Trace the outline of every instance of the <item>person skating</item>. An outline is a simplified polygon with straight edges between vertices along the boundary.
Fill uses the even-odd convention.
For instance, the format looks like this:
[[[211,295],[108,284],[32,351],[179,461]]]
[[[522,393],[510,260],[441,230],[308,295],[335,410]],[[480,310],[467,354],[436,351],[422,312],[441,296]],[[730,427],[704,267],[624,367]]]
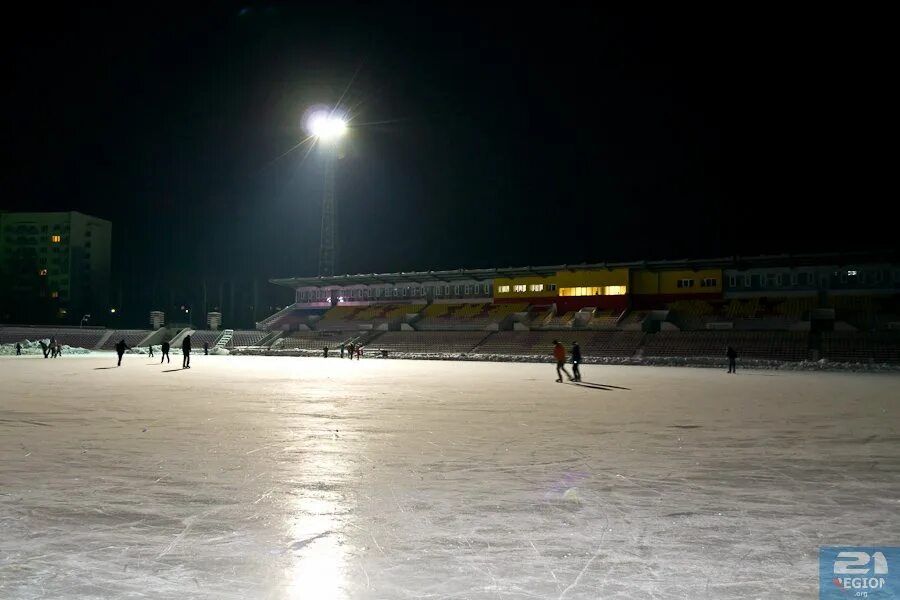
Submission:
[[[728,359],[729,368],[728,373],[736,373],[736,363],[737,353],[733,347],[729,346],[727,348],[726,355]]]
[[[204,351],[204,355],[208,355],[208,351],[209,347],[208,342],[204,342],[203,347]]]
[[[39,344],[42,350],[44,358],[48,358],[49,352],[49,348],[47,344],[42,340],[39,340]]]
[[[351,342],[348,346],[349,354],[349,359],[352,360],[353,358],[355,349],[355,345]]]
[[[190,369],[190,355],[192,347],[191,346],[191,335],[186,335],[182,342],[183,365],[183,369]]]
[[[161,365],[165,360],[168,364],[171,362],[169,356],[170,345],[168,341],[164,341],[161,345]]]
[[[325,359],[326,357],[327,359],[329,350],[327,346],[323,348],[323,355]]]
[[[60,342],[58,340],[56,343],[56,355],[57,357],[61,356],[62,352],[62,346]]]
[[[566,351],[562,344],[557,340],[553,340],[554,346],[553,355],[557,364],[556,369],[558,377],[556,381],[559,382],[563,382],[562,373],[565,373],[568,379],[572,382],[572,377],[566,369],[565,367],[566,355]]]
[[[50,342],[50,358],[56,358],[57,356],[57,346],[56,339],[51,337]]]
[[[571,353],[572,353],[573,377],[574,381],[579,382],[581,381],[580,366],[582,359],[581,350],[579,345],[577,342],[573,342]]]
[[[361,345],[357,345],[356,348],[356,356],[357,360],[360,360],[361,358],[362,350],[362,346]]]
[[[21,355],[21,345],[18,341],[15,346],[16,350],[16,354],[17,356]]]
[[[346,344],[342,343],[340,345],[340,357],[341,359],[345,358],[345,345]]]
[[[148,348],[148,357],[154,357],[153,345],[149,345]]]
[[[126,350],[132,349],[126,344],[125,339],[121,339],[115,346],[116,352],[118,356],[118,362],[117,366],[121,366],[122,358]]]

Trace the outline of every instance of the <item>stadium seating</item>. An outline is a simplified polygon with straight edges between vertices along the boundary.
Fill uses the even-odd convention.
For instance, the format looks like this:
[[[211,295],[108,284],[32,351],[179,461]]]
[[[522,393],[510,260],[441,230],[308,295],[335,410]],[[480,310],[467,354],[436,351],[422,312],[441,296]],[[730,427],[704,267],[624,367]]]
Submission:
[[[560,341],[570,350],[572,341],[578,342],[585,357],[631,357],[639,346],[643,336],[643,332],[621,331],[582,331],[534,331],[526,332],[508,331],[496,332],[489,336],[473,351],[477,354],[504,354],[524,356],[548,356],[552,354],[554,338]]]
[[[621,322],[621,326],[623,327],[640,324],[642,323],[649,313],[649,311],[643,310],[633,310],[629,312]]]
[[[338,349],[343,342],[345,344],[355,337],[350,333],[333,331],[299,331],[292,333],[288,336],[277,341],[275,347],[286,349],[300,349],[321,351],[325,346],[331,350]]]
[[[732,299],[722,307],[722,316],[728,319],[751,318],[757,317],[763,309],[758,298],[751,298],[746,300],[736,299]]]
[[[61,344],[76,347],[91,349],[95,347],[105,334],[106,330],[100,329],[55,328],[36,327],[2,327],[0,331],[0,343],[7,344],[12,344],[26,340],[36,341],[55,337]]]
[[[425,304],[386,303],[388,304],[379,304],[348,306],[341,305],[333,307],[326,312],[316,325],[316,329],[321,330],[346,331],[357,330],[365,326],[372,327],[386,323],[395,322],[403,319],[408,314],[417,314],[425,308]]]
[[[808,338],[804,332],[761,332],[739,331],[684,331],[680,332],[662,332],[646,335],[643,354],[646,357],[724,357],[727,346],[733,346],[740,357],[771,360],[798,361],[808,359]]]
[[[618,320],[622,314],[623,310],[617,309],[610,310],[597,308],[587,324],[587,327],[593,329],[608,330],[612,330],[616,329]]]
[[[530,328],[542,328],[552,315],[552,308],[548,306],[542,306],[540,307],[536,307],[531,311],[527,323]]]
[[[780,315],[798,320],[803,319],[809,311],[815,309],[818,305],[818,299],[814,297],[806,296],[802,297],[791,297],[780,301],[776,301],[772,310],[774,313]]]
[[[433,304],[425,308],[421,313],[422,318],[414,324],[415,328],[422,331],[443,330],[474,330],[485,329],[494,324],[498,324],[511,315],[518,312],[527,312],[528,304],[520,303],[499,304],[483,303],[465,303],[461,304]]]
[[[548,329],[558,329],[571,327],[574,321],[576,311],[569,311],[559,315],[555,315],[549,318],[545,323],[544,327]]]
[[[227,347],[240,347],[257,346],[261,340],[269,334],[270,332],[254,330],[235,330],[232,338]],[[197,346],[196,342],[192,345]]]
[[[900,364],[900,332],[886,331],[877,332],[827,332],[822,334],[822,357],[831,360],[841,362],[868,363],[868,362]]]
[[[147,330],[114,330],[108,339],[106,340],[101,348],[103,350],[113,350],[118,342],[123,339],[128,346],[133,347],[137,346],[143,339],[150,335],[151,331]]]
[[[204,342],[209,344],[209,347],[212,348],[217,340],[222,335],[223,331],[201,330],[196,330],[191,336],[192,348],[196,349],[198,348],[202,349]]]
[[[683,330],[701,330],[706,328],[707,323],[723,320],[717,316],[714,308],[709,302],[697,300],[681,300],[669,303],[667,307],[670,312],[669,319],[676,324]]]
[[[387,350],[391,352],[422,353],[466,353],[471,351],[490,333],[482,331],[389,331],[380,335],[367,344],[367,348],[377,350]]]

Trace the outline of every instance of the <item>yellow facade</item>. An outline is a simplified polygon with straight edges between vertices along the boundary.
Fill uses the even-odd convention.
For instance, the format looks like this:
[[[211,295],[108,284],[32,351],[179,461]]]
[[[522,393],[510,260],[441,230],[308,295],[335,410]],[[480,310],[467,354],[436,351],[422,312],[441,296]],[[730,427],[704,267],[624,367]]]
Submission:
[[[660,272],[644,271],[633,271],[631,279],[632,288],[631,293],[641,295],[660,294]]]
[[[561,271],[547,277],[533,276],[513,278],[494,278],[494,295],[496,299],[523,298],[521,299],[556,297],[560,296],[563,289],[568,290],[575,288],[601,288],[601,292],[606,290],[617,295],[627,294],[629,273],[627,268],[609,270],[585,270]],[[565,295],[575,295],[575,291],[563,293]]]
[[[648,295],[661,294],[665,295],[682,294],[698,294],[721,293],[723,284],[723,273],[721,269],[700,269],[702,270],[640,271],[634,272],[632,278],[632,293],[639,295]]]
[[[494,298],[536,298],[552,296],[557,296],[557,291],[551,291],[550,284],[554,284],[556,279],[555,276],[544,277],[536,276],[528,276],[530,277],[507,278],[498,278],[494,279]],[[516,286],[525,286],[523,290],[517,291]]]

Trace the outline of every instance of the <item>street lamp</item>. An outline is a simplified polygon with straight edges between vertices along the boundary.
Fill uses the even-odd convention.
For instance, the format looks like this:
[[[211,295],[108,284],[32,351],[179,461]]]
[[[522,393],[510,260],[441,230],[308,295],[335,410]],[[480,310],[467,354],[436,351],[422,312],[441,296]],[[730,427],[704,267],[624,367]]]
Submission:
[[[346,121],[341,117],[333,115],[324,110],[313,112],[307,120],[307,128],[309,133],[320,141],[325,142],[329,142],[337,140],[345,134],[347,128]]]
[[[336,258],[335,187],[335,163],[338,152],[338,140],[347,133],[347,123],[345,118],[326,108],[312,108],[307,112],[304,125],[307,133],[323,146],[325,164],[321,236],[319,263],[319,276],[329,276],[334,274]]]

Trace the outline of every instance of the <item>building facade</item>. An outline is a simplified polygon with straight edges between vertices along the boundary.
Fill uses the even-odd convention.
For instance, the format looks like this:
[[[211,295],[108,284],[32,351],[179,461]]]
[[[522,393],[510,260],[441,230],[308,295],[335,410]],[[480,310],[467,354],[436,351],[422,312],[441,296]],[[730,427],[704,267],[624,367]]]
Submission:
[[[0,213],[0,269],[3,275],[0,321],[79,323],[84,315],[94,313],[98,316],[106,311],[109,303],[110,285],[111,239],[112,226],[109,221],[77,212],[21,213]]]

